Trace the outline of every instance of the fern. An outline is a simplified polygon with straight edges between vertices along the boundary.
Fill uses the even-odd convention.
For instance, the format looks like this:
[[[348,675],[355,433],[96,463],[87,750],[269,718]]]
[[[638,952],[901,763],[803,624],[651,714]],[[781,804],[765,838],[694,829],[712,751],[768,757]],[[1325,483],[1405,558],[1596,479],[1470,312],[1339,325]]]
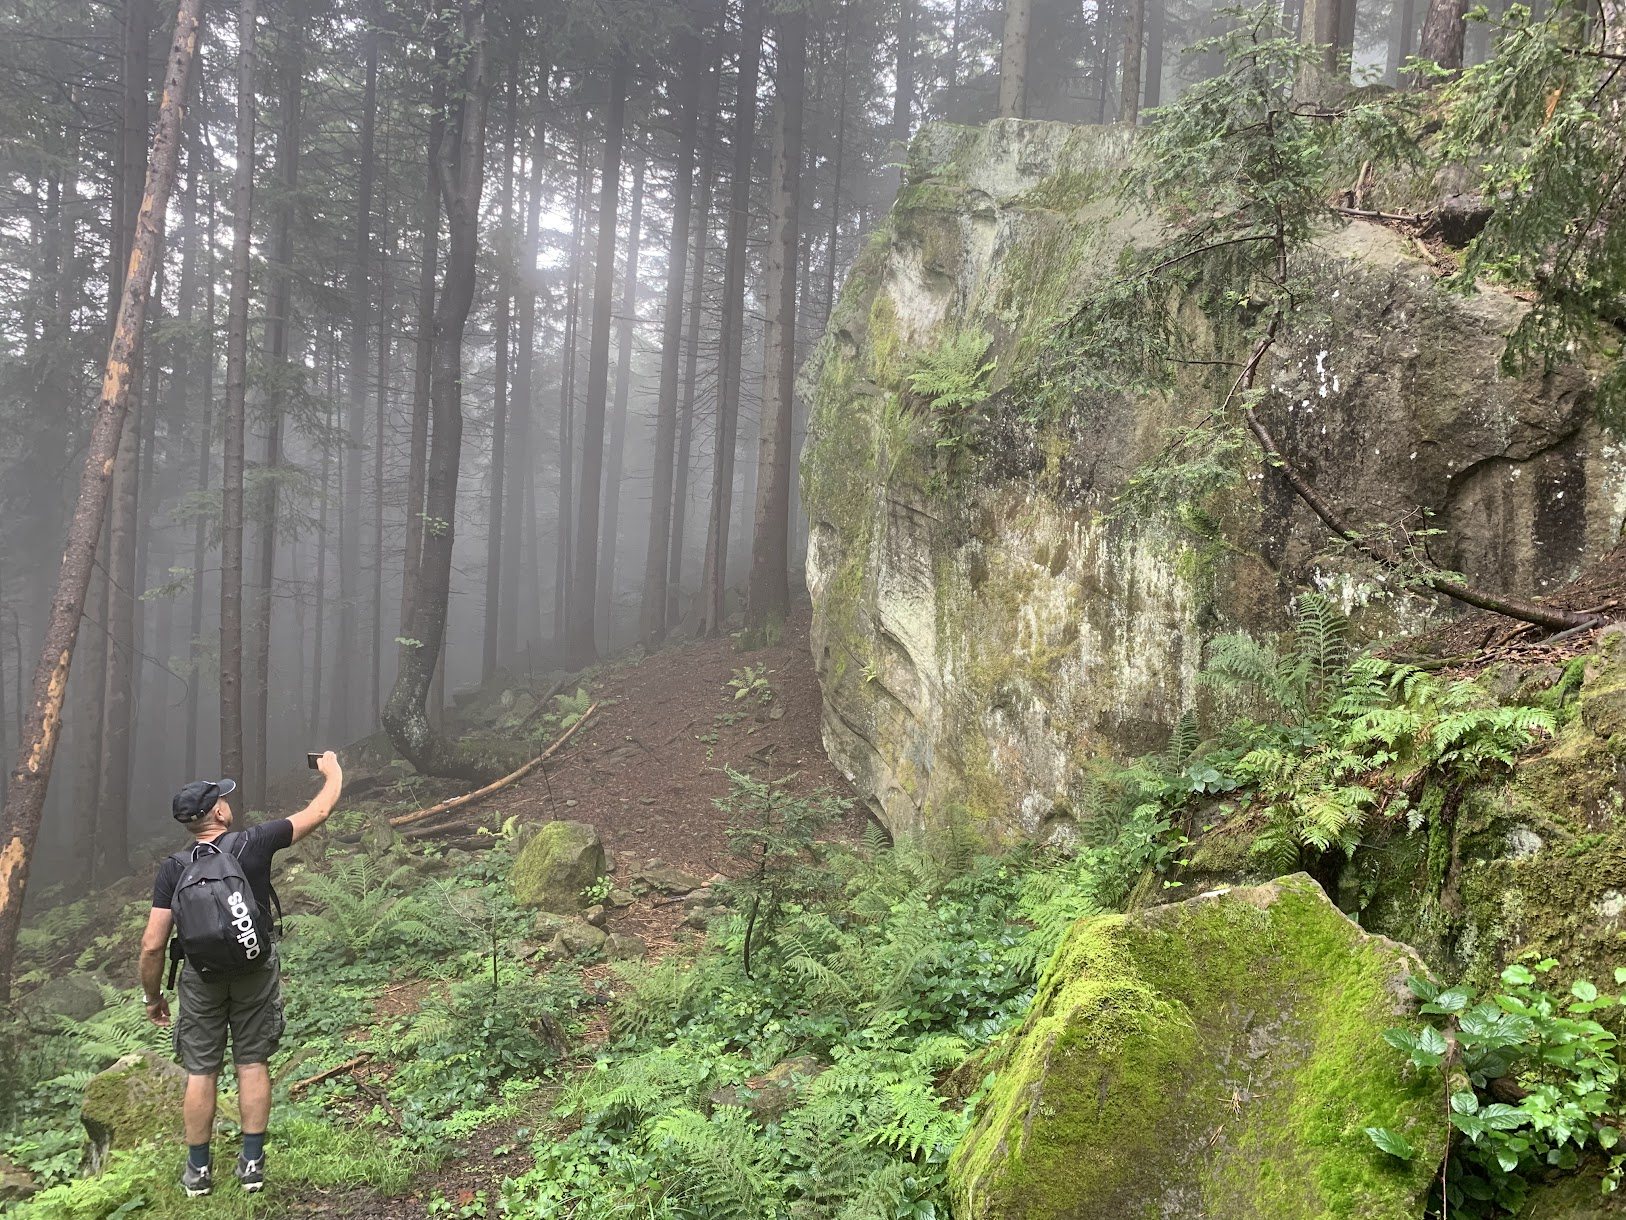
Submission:
[[[782,1191],[783,1183],[774,1161],[773,1150],[744,1110],[723,1105],[709,1118],[693,1109],[676,1109],[657,1120],[650,1135],[653,1143],[664,1150],[677,1169],[673,1192],[689,1207],[714,1220],[758,1220],[771,1212],[771,1203]]]
[[[976,411],[990,396],[990,381],[997,362],[985,359],[993,340],[986,333],[967,329],[946,337],[932,350],[922,355],[905,377],[911,394],[926,407],[931,418],[940,448],[954,448],[963,443]]]

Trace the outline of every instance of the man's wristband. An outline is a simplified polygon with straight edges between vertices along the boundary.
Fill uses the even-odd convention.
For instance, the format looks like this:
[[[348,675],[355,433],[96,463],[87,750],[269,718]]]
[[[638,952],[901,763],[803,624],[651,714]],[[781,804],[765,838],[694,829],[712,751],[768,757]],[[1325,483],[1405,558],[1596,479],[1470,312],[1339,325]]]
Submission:
[[[143,994],[143,1000],[144,1006],[149,1007],[159,1004],[163,1002],[162,994],[156,997],[149,997]]]

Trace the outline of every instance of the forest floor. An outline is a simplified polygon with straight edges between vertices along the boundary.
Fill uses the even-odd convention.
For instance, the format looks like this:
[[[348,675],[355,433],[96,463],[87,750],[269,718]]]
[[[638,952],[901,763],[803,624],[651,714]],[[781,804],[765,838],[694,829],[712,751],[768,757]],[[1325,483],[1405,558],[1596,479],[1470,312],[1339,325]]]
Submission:
[[[729,792],[728,769],[782,784],[798,795],[828,789],[847,796],[852,789],[824,755],[820,727],[821,698],[808,649],[808,617],[805,610],[790,620],[778,645],[749,653],[736,652],[729,638],[689,643],[629,663],[612,663],[595,677],[589,689],[598,710],[549,767],[471,807],[444,833],[454,842],[475,823],[494,829],[513,817],[524,823],[563,819],[591,823],[601,835],[612,882],[624,888],[635,872],[660,862],[702,878],[738,871],[739,861],[729,855],[726,814],[716,803]],[[545,1119],[551,1088],[519,1119],[478,1129],[435,1168],[420,1174],[406,1194],[391,1197],[353,1188],[306,1192],[285,1202],[290,1214],[374,1218],[493,1214],[504,1180],[528,1169],[526,1126]],[[683,901],[651,891],[608,913],[607,931],[643,937],[652,962],[680,944]],[[607,1009],[598,1008],[571,1049],[583,1066],[609,1038]],[[599,962],[582,968],[582,983],[589,989],[607,988],[615,978],[609,963]],[[827,837],[856,839],[867,817],[858,805]],[[422,999],[425,989],[408,987],[387,997],[391,1016]],[[381,1064],[363,1072],[376,1080],[390,1069]]]

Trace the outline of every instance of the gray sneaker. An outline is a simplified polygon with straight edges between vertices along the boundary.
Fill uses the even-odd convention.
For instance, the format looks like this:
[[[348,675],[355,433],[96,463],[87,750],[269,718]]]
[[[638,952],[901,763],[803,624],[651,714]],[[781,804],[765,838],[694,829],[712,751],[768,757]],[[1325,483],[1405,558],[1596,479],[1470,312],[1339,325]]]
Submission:
[[[199,1197],[208,1196],[212,1190],[212,1171],[211,1166],[195,1167],[188,1162],[183,1172],[180,1184],[187,1197]]]
[[[246,1192],[259,1192],[264,1188],[265,1156],[250,1160],[245,1154],[239,1153],[236,1169],[236,1175],[242,1189]]]

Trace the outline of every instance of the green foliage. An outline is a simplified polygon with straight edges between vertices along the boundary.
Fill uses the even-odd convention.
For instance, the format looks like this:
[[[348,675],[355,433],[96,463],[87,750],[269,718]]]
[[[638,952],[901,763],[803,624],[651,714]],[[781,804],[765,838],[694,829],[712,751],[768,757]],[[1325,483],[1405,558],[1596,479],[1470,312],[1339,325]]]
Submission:
[[[1602,1182],[1604,1192],[1617,1190],[1626,1171],[1626,1098],[1618,1055],[1618,1035],[1599,1021],[1613,1013],[1618,1027],[1622,998],[1602,994],[1590,980],[1576,980],[1567,996],[1555,996],[1537,984],[1558,963],[1550,959],[1509,965],[1501,974],[1501,991],[1480,1001],[1468,986],[1445,987],[1415,975],[1407,983],[1422,1001],[1421,1013],[1441,1018],[1445,1029],[1429,1024],[1388,1029],[1383,1037],[1418,1070],[1439,1074],[1455,1141],[1445,1179],[1445,1200],[1454,1215],[1481,1216],[1521,1213],[1531,1181],[1554,1169],[1574,1169],[1587,1151],[1602,1151],[1609,1163]],[[1366,1133],[1385,1152],[1408,1160],[1413,1155],[1407,1142],[1383,1128],[1372,1128]],[[1615,971],[1616,983],[1626,983],[1625,967]]]
[[[823,883],[781,881],[779,917],[757,943],[752,973],[743,968],[744,917],[717,926],[699,956],[620,966],[615,1027],[620,1041],[566,1091],[557,1108],[557,1131],[538,1140],[536,1168],[511,1185],[502,1203],[509,1211],[542,1217],[606,1220],[630,1210],[657,1220],[705,1220],[725,1216],[860,1220],[929,1220],[942,1215],[946,1158],[965,1120],[938,1088],[945,1073],[1021,1014],[1033,982],[1013,961],[1026,930],[1011,921],[1020,884],[1020,863],[981,859],[966,872],[905,842],[891,847],[872,834],[860,850],[820,844]],[[798,1079],[775,1120],[752,1118],[753,1080],[764,1092],[763,1073],[797,1053],[822,1065]],[[823,820],[819,811],[781,810],[768,820],[776,829],[768,839],[809,868],[810,826]],[[736,784],[735,803],[761,807],[774,794]]]
[[[985,359],[993,339],[983,331],[964,330],[943,338],[935,348],[921,355],[905,377],[911,396],[925,407],[933,427],[938,447],[952,450],[964,445],[975,423],[978,409],[990,396],[990,382],[998,361]]]
[[[727,686],[733,693],[731,698],[736,701],[754,698],[757,703],[765,706],[774,699],[774,691],[767,677],[770,672],[764,664],[752,665],[733,670]]]
[[[339,857],[327,872],[310,874],[300,883],[299,895],[315,904],[315,910],[290,914],[286,920],[292,930],[324,947],[342,963],[349,964],[362,957],[397,952],[428,938],[430,933],[417,906],[405,893],[404,884],[415,875],[412,866],[404,864],[388,872],[374,857],[358,854]]]
[[[1466,293],[1482,274],[1538,289],[1535,304],[1509,336],[1503,359],[1508,371],[1548,370],[1583,353],[1608,361],[1598,403],[1605,418],[1618,432],[1626,399],[1626,365],[1620,360],[1620,336],[1608,320],[1617,320],[1626,289],[1626,230],[1618,216],[1626,190],[1626,132],[1619,117],[1626,102],[1626,77],[1615,63],[1595,57],[1604,23],[1590,22],[1584,5],[1558,4],[1540,21],[1526,5],[1513,5],[1502,19],[1492,57],[1469,69],[1446,91],[1441,146],[1443,158],[1469,166],[1491,211],[1487,224],[1468,246],[1463,267],[1451,282]]]

